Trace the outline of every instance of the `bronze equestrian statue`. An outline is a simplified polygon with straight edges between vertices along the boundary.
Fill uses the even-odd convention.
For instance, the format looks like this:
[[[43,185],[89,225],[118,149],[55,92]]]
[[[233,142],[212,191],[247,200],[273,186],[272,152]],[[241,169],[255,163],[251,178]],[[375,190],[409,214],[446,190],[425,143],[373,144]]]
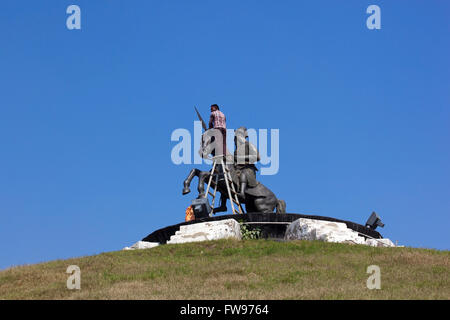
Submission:
[[[286,201],[277,199],[273,192],[256,180],[256,173],[257,169],[254,163],[260,160],[258,151],[254,145],[247,141],[248,135],[245,126],[235,130],[235,139],[234,139],[236,150],[233,157],[226,149],[225,164],[230,172],[235,189],[238,193],[239,200],[241,204],[245,204],[245,208],[247,212],[261,212],[265,213],[272,212],[276,209],[276,213],[286,213]],[[198,176],[198,199],[205,196],[205,184],[209,180],[211,173],[208,171],[202,171],[196,168],[191,170],[188,176],[184,181],[184,187],[182,193],[184,195],[190,193],[190,185],[193,178]],[[202,158],[208,159],[210,155],[215,156],[215,149],[214,138],[218,133],[213,131],[216,129],[209,129],[202,135],[201,146],[199,152]],[[212,213],[223,212],[227,211],[226,202],[228,198],[228,194],[221,165],[217,165],[215,172],[219,177],[217,189],[220,193],[220,200],[219,207],[213,209]]]

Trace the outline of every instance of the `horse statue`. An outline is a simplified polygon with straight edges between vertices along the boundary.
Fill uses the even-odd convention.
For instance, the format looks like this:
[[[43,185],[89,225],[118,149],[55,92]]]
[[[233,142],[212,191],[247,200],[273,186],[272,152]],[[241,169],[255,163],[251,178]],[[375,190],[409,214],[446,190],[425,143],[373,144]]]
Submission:
[[[235,130],[235,141],[236,150],[233,157],[226,148],[226,155],[224,155],[224,163],[230,173],[235,189],[238,192],[239,202],[245,205],[246,212],[256,212],[269,213],[273,212],[282,213],[286,213],[286,205],[284,200],[279,200],[271,190],[256,180],[256,173],[257,169],[254,163],[259,161],[259,154],[255,146],[245,139],[249,137],[245,126]],[[210,159],[210,156],[215,156],[217,150],[223,150],[221,145],[219,146],[214,142],[222,139],[217,139],[222,134],[215,129],[209,129],[204,132],[201,139],[201,146],[199,152],[203,159]],[[184,180],[183,195],[190,193],[190,185],[193,178],[198,176],[198,198],[205,197],[205,190],[204,186],[212,175],[209,171],[204,171],[194,168],[190,172],[187,178]],[[222,166],[217,164],[214,174],[218,174],[217,190],[220,194],[219,206],[213,209],[213,214],[227,211],[226,201],[229,198]]]

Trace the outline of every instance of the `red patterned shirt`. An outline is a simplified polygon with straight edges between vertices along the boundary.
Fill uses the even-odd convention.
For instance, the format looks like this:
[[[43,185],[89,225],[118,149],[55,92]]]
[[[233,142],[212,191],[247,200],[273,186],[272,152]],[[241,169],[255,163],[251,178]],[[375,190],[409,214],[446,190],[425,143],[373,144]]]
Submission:
[[[211,112],[211,114],[209,122],[209,128],[226,128],[226,118],[224,114],[219,110],[214,110],[216,111]]]

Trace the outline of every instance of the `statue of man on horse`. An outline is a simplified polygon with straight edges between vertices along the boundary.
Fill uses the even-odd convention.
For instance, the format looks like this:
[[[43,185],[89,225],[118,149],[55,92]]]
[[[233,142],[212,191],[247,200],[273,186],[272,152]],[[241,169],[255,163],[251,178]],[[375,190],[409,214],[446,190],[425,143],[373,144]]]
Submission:
[[[274,193],[256,179],[256,173],[258,170],[254,164],[260,160],[258,149],[251,142],[247,141],[248,135],[246,127],[241,127],[236,130],[234,139],[235,147],[234,155],[230,154],[225,145],[223,139],[224,133],[220,130],[213,128],[207,129],[205,124],[197,110],[196,110],[205,131],[202,136],[199,154],[205,159],[217,158],[219,156],[223,157],[223,164],[230,174],[233,186],[237,192],[240,204],[245,204],[245,208],[247,212],[269,212],[286,213],[286,207],[285,201],[277,199]],[[212,214],[227,211],[226,201],[230,200],[224,173],[225,171],[222,165],[217,165],[213,173],[206,171],[202,171],[195,168],[191,170],[187,178],[184,180],[183,195],[190,193],[190,185],[193,178],[198,177],[198,199],[205,197],[205,190],[204,186],[207,181],[211,180],[211,174],[216,175],[217,181],[217,190],[220,194],[220,200],[218,208],[212,208]]]

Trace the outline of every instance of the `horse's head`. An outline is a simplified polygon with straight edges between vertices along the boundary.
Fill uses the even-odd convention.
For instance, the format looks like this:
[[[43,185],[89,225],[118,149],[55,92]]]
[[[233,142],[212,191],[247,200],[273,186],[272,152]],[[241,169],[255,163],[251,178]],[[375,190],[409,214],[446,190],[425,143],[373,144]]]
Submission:
[[[199,154],[202,158],[211,160],[215,155],[219,155],[223,153],[223,137],[221,131],[214,129],[210,129],[205,131],[202,135],[201,139],[201,143],[199,151]],[[227,147],[226,152],[226,163],[233,163],[233,157],[230,153]]]

